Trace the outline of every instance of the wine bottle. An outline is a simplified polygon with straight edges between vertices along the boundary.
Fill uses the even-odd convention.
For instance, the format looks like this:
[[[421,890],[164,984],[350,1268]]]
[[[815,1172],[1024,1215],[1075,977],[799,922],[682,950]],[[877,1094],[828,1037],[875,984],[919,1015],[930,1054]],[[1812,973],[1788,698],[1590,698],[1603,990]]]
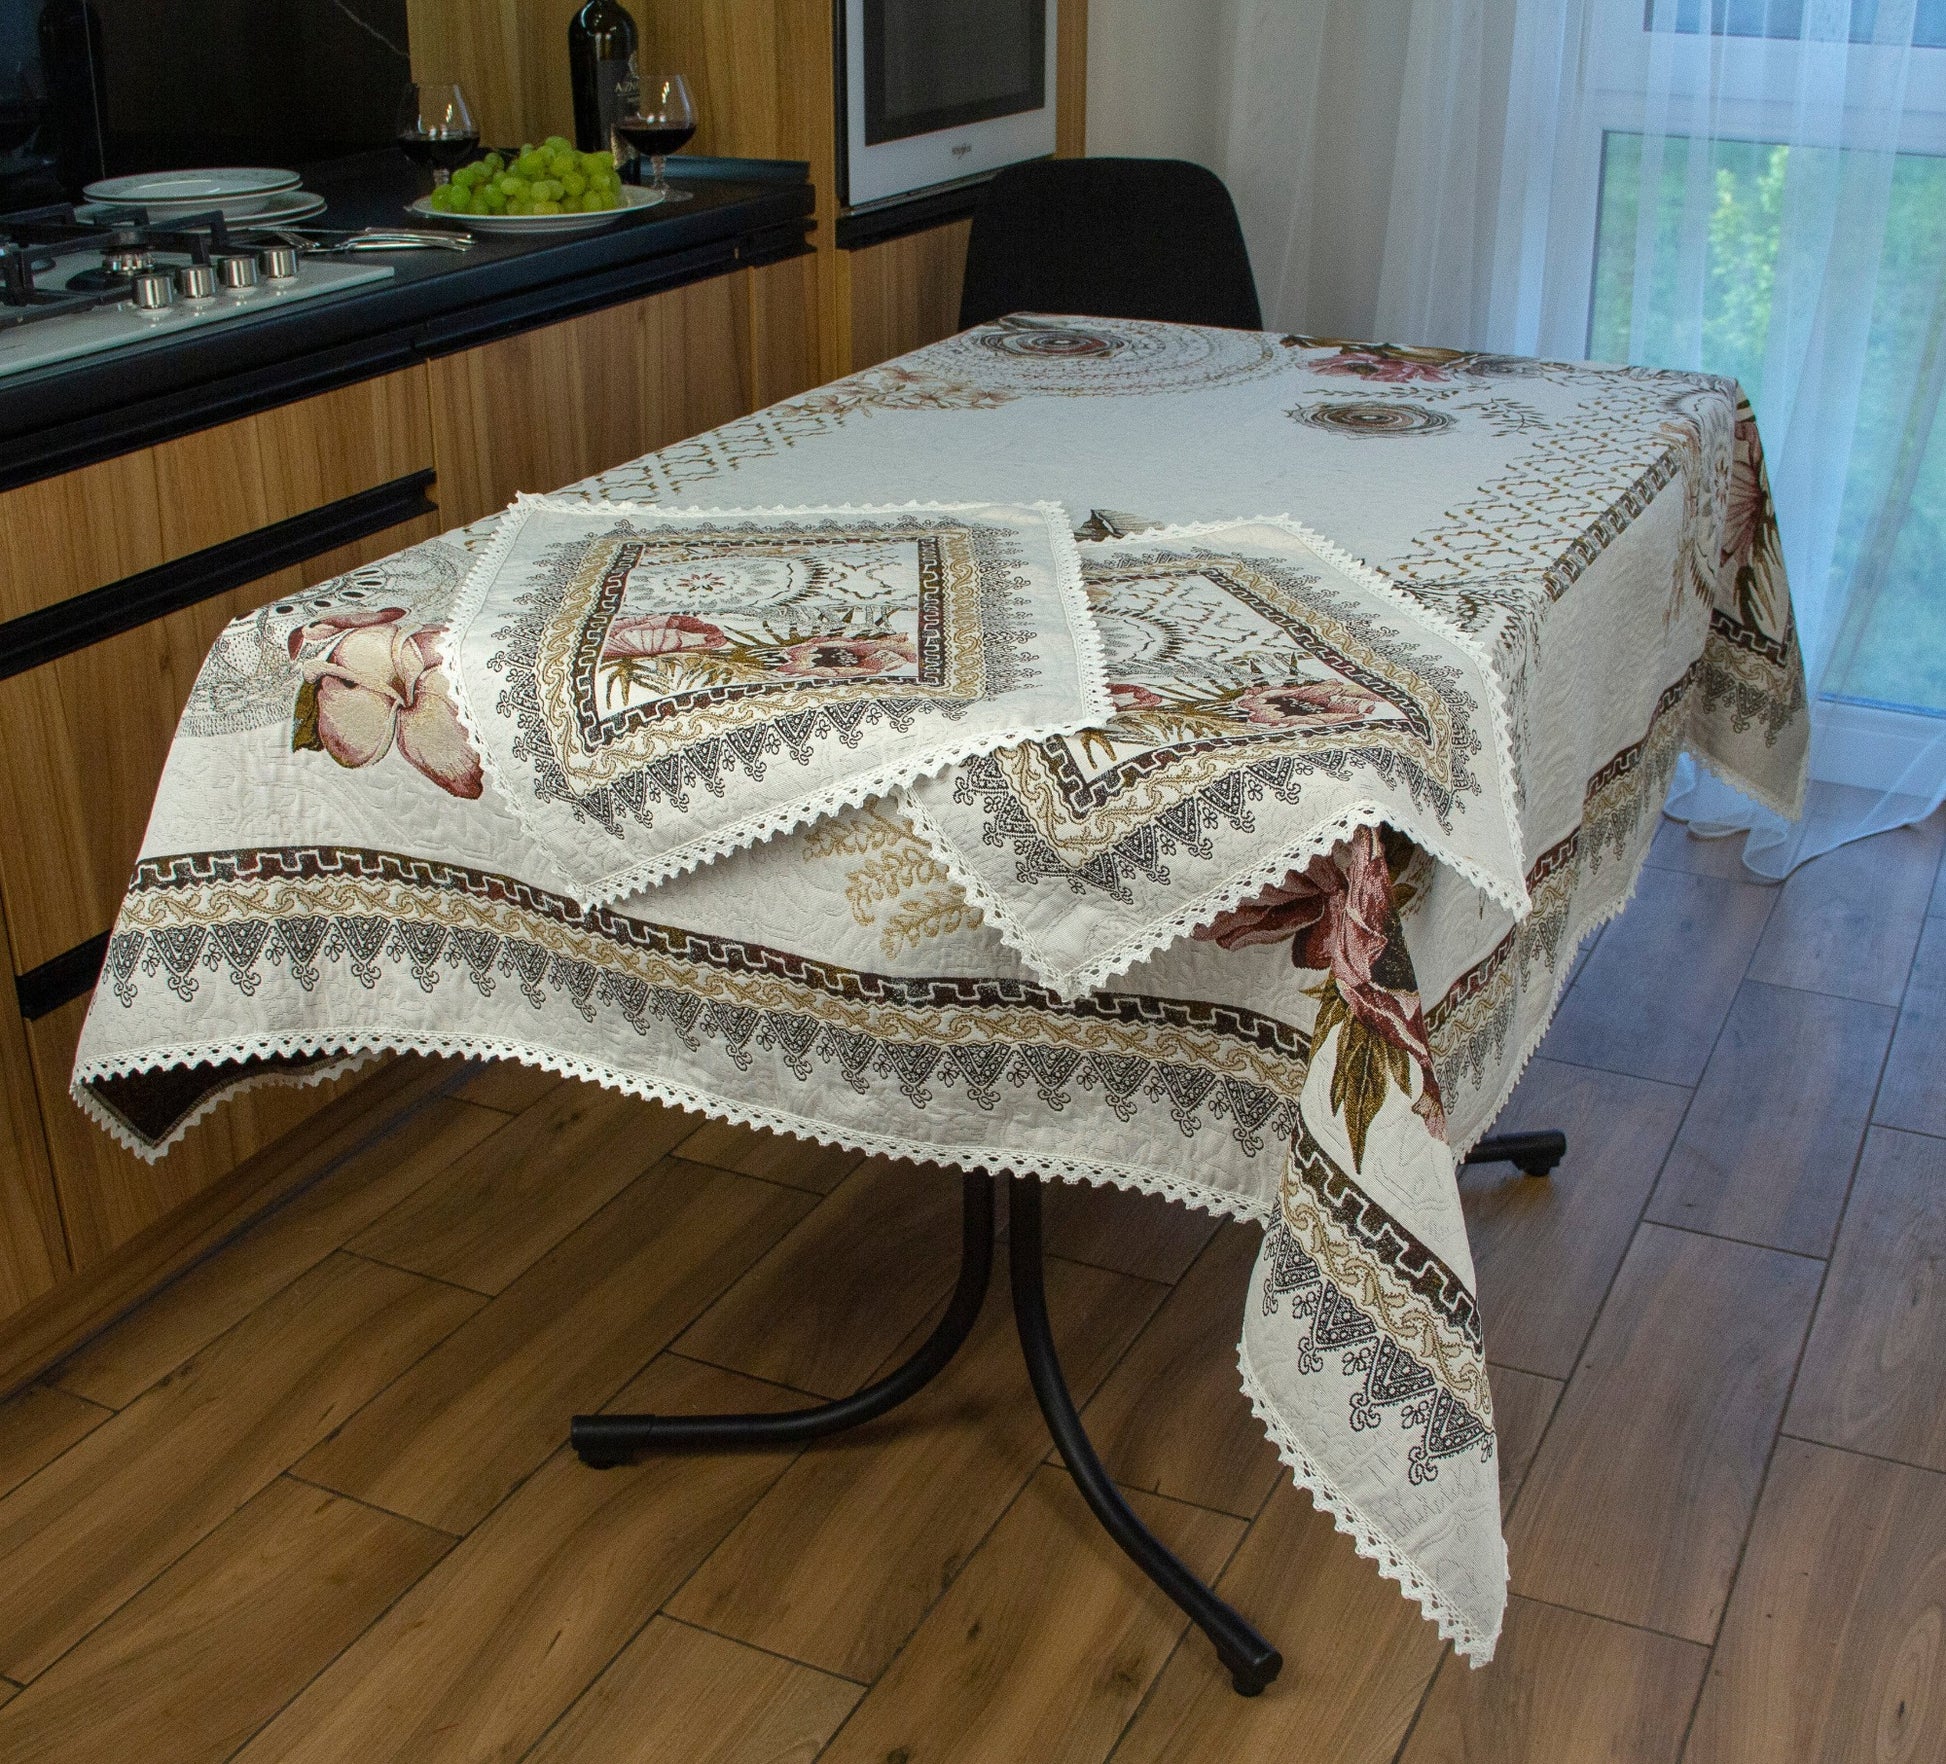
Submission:
[[[615,88],[626,76],[639,41],[635,20],[617,0],[588,0],[569,22],[568,42],[576,140],[579,150],[592,153],[611,146],[610,128],[623,109]]]

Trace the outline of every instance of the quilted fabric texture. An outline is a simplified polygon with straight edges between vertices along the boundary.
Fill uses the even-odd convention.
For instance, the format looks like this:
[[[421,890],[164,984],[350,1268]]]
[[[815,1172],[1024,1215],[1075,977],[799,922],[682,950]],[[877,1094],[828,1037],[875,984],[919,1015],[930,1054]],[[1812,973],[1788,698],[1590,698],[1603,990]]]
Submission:
[[[1507,717],[1498,681],[1470,642],[1326,541],[1285,520],[1180,528],[1085,546],[1082,563],[1090,607],[1107,653],[1115,712],[1095,728],[995,751],[906,790],[900,806],[960,884],[1040,976],[1063,992],[1091,989],[1296,869],[1359,826],[1391,825],[1516,913],[1527,908]]]
[[[1113,661],[1113,702],[1029,762],[978,752],[932,782],[860,801],[614,900],[590,900],[645,828],[625,787],[584,771],[537,795],[546,766],[597,762],[521,732],[515,625],[552,614],[548,593],[479,620],[478,674],[456,695],[448,637],[470,623],[461,592],[504,521],[439,538],[237,620],[217,642],[192,692],[82,1036],[73,1093],[98,1122],[149,1157],[239,1085],[305,1079],[381,1048],[513,1058],[725,1118],[916,1160],[1120,1184],[1259,1222],[1266,1230],[1239,1341],[1243,1385],[1297,1480],[1476,1663],[1491,1655],[1507,1594],[1486,1344],[1453,1163],[1497,1112],[1546,1026],[1582,938],[1627,901],[1683,749],[1787,811],[1801,796],[1808,718],[1756,427],[1730,381],[1148,323],[1015,316],[771,408],[579,485],[583,542],[631,544],[641,502],[829,509],[859,500],[1066,506],[1106,573],[1094,622]],[[741,637],[629,560],[614,606],[553,637],[588,661],[582,709],[603,716],[654,699],[670,656],[725,657]],[[920,647],[892,617],[796,653],[876,680]],[[1171,803],[1166,787],[1260,728],[1274,757],[1252,787],[1214,773]],[[1094,988],[1048,984],[1142,943],[1141,925],[1179,913],[1176,934]],[[689,800],[733,824],[752,779],[729,760]],[[1248,522],[1269,511],[1314,534],[1169,534],[1160,527]],[[599,599],[621,553],[572,578]],[[615,832],[575,811],[612,788]],[[1133,802],[1153,809],[1154,836],[1113,825]],[[737,593],[781,593],[762,557]],[[575,888],[560,878],[564,854],[595,853]],[[460,702],[508,720],[470,735]]]
[[[1099,647],[1082,599],[1075,545],[1059,505],[681,512],[522,497],[463,586],[448,647],[456,705],[490,776],[552,860],[552,880],[582,902],[603,902],[1028,733],[1076,732],[1108,712]]]

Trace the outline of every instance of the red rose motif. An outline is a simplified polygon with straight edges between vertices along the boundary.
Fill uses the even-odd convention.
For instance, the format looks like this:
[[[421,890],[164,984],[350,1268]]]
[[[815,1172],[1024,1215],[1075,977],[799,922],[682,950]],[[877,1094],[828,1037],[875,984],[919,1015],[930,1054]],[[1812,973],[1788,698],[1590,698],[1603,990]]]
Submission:
[[[854,639],[814,638],[789,646],[779,671],[788,676],[830,679],[864,678],[880,674],[897,667],[916,665],[917,657],[911,641],[899,636]]]
[[[1313,858],[1303,872],[1295,872],[1193,934],[1199,939],[1232,949],[1290,941],[1293,966],[1327,973],[1352,1017],[1410,1057],[1421,1071],[1423,1096],[1415,1107],[1435,1133],[1444,1137],[1445,1117],[1422,1011],[1393,904],[1391,876],[1379,829],[1364,826],[1328,854]]]
[[[693,616],[679,613],[630,616],[616,619],[609,629],[603,647],[603,661],[652,657],[688,650],[716,650],[728,647],[729,639],[719,628]]]
[[[303,627],[290,638],[293,657],[317,643],[324,646],[303,659],[304,680],[312,695],[314,743],[348,769],[375,763],[396,745],[402,757],[443,790],[461,798],[476,799],[482,794],[482,771],[454,707],[440,663],[438,645],[444,627],[403,628],[404,608],[336,614]]]
[[[1250,722],[1270,726],[1334,725],[1363,720],[1382,702],[1373,692],[1340,679],[1255,685],[1238,695],[1233,704]]]
[[[1133,712],[1157,707],[1164,702],[1161,696],[1150,689],[1137,684],[1116,682],[1109,685],[1115,713]]]

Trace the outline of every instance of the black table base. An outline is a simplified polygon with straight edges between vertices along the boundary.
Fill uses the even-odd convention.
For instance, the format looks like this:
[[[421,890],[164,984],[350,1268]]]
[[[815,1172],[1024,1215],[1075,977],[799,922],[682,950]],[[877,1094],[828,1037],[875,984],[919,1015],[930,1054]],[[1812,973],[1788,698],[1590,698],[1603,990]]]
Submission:
[[[1122,1549],[1208,1636],[1240,1695],[1256,1696],[1282,1668],[1282,1656],[1246,1619],[1205,1584],[1146,1527],[1121,1495],[1099,1459],[1068,1389],[1052,1335],[1044,1288],[1040,1182],[1036,1177],[1009,1177],[1009,1264],[1016,1325],[1033,1390],[1051,1434],[1090,1509]],[[782,1413],[677,1416],[596,1414],[573,1417],[569,1442],[585,1464],[597,1469],[615,1468],[647,1450],[796,1446],[877,1418],[916,1393],[943,1369],[967,1338],[982,1308],[993,1268],[994,1178],[983,1171],[964,1174],[961,1263],[951,1299],[937,1326],[912,1356],[883,1378],[843,1399]],[[1546,1176],[1565,1154],[1565,1136],[1557,1132],[1528,1132],[1482,1139],[1463,1161],[1469,1164],[1508,1161],[1532,1176]]]

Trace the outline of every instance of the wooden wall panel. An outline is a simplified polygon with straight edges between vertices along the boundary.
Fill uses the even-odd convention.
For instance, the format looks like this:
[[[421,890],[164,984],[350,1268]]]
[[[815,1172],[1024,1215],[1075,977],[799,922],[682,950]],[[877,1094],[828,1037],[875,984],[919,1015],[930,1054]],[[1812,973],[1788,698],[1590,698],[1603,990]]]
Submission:
[[[432,418],[442,511],[449,525],[469,523],[506,506],[519,491],[548,492],[734,417],[747,407],[749,332],[747,279],[732,273],[442,357],[430,364]]]
[[[437,533],[441,520],[426,515],[0,681],[0,823],[17,833],[0,844],[0,885],[6,899],[13,972],[25,972],[108,928],[125,890],[176,724],[200,666],[224,625],[261,605]]]
[[[1057,156],[1073,157],[1086,155],[1086,125],[1088,0],[1060,0],[1057,47]]]
[[[581,0],[407,0],[407,23],[414,78],[421,80],[457,80],[463,85],[486,143],[512,145],[557,133],[572,137],[572,110],[567,64],[567,27]]]
[[[971,222],[959,221],[842,254],[848,263],[850,290],[850,371],[857,371],[951,334],[957,329],[961,282]]]
[[[822,383],[817,303],[818,257],[807,254],[756,268],[749,272],[750,366],[748,406],[755,410]]]

